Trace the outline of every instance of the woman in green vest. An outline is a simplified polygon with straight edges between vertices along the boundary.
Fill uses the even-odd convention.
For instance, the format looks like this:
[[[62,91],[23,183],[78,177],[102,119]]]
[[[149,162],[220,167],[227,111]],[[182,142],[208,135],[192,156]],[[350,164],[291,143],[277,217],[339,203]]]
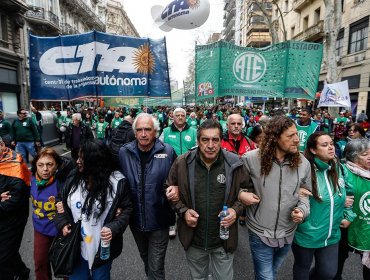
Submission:
[[[370,279],[370,143],[367,139],[351,140],[346,146],[344,151],[346,162],[343,167],[344,171],[347,194],[354,197],[353,206],[345,209],[345,218],[342,222],[342,238],[340,244],[339,258],[337,275],[334,279],[340,279],[345,261],[348,256],[348,251],[356,252],[360,254],[362,258],[363,268],[363,279]]]
[[[334,143],[330,136],[324,132],[315,132],[308,138],[306,148],[304,154],[311,165],[312,191],[312,196],[310,196],[310,215],[298,227],[296,231],[292,248],[295,259],[293,269],[293,279],[297,280],[320,279],[333,279],[337,273],[339,241],[341,237],[340,226],[343,216],[346,196],[344,179],[341,171],[340,164],[335,157],[335,150]],[[311,265],[315,257],[315,266],[311,270]]]

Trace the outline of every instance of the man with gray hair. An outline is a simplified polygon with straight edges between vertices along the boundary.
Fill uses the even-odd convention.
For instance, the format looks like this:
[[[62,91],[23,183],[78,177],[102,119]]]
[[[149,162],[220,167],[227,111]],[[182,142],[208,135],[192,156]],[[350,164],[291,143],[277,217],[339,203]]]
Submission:
[[[173,147],[175,151],[178,156],[183,154],[195,146],[196,146],[196,133],[197,133],[196,129],[192,127],[187,123],[186,118],[186,111],[182,108],[179,107],[174,110],[173,117],[174,115],[173,123],[168,127],[164,129],[162,134],[161,139],[164,143],[168,143]]]
[[[80,149],[81,144],[85,143],[87,140],[92,139],[94,138],[93,134],[89,126],[85,125],[81,120],[81,115],[80,113],[76,113],[72,115],[72,121],[67,128],[65,138],[66,136],[66,147],[71,150],[71,157],[76,161],[77,161],[79,149]]]
[[[164,187],[169,171],[176,156],[174,149],[169,145],[164,143],[156,138],[157,133],[159,130],[159,123],[152,115],[145,113],[141,113],[135,119],[133,125],[136,140],[122,146],[119,152],[119,158],[121,171],[127,179],[129,184],[134,207],[133,217],[131,218],[130,227],[145,267],[145,272],[149,279],[165,279],[164,261],[169,239],[168,232],[169,225],[173,224],[175,219],[175,215],[168,202],[166,196],[166,191]]]

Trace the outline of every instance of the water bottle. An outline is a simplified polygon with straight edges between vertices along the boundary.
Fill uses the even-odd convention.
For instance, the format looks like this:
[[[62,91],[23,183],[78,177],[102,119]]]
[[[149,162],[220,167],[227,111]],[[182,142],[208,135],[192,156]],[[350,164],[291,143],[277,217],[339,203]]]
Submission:
[[[101,240],[101,247],[100,256],[101,260],[105,260],[109,259],[110,255],[110,241],[105,241]]]
[[[229,228],[225,227],[220,224],[220,238],[223,240],[227,240],[229,237]],[[220,223],[223,219],[223,218],[227,216],[228,214],[228,207],[225,205],[222,210],[220,214]]]

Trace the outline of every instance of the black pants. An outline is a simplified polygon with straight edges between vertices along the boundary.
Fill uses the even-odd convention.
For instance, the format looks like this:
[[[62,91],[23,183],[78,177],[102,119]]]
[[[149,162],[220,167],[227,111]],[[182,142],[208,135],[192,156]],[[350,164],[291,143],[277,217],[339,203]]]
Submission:
[[[334,280],[341,280],[342,278],[342,274],[345,262],[348,257],[349,253],[350,252],[354,252],[361,253],[351,248],[348,244],[348,229],[341,228],[341,239],[339,244],[338,263],[338,270]],[[363,279],[366,280],[370,280],[370,269],[365,266],[363,266]]]
[[[141,231],[132,227],[131,226],[131,230],[138,248],[141,257],[144,263],[146,275],[147,275],[149,280],[160,280],[165,279],[165,257],[169,239],[168,232],[168,228],[147,232]]]

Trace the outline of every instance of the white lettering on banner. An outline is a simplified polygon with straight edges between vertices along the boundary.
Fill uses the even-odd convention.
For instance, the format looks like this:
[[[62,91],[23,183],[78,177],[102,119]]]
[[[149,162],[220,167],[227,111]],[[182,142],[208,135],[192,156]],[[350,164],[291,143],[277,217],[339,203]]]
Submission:
[[[264,58],[261,54],[254,52],[244,52],[237,57],[234,62],[233,67],[233,71],[234,75],[240,82],[245,83],[252,83],[256,82],[261,79],[264,75],[266,70],[266,62]]]
[[[86,76],[80,79],[68,80],[59,79],[55,80],[48,80],[44,79],[43,81],[44,85],[52,86],[55,85],[64,85],[68,89],[79,88],[91,85],[95,85],[118,86],[147,86],[147,77],[139,78],[128,78],[111,76],[106,75],[102,77],[90,76]]]
[[[98,62],[97,71],[106,72],[112,72],[113,70],[117,70],[122,73],[138,73],[134,66],[134,53],[138,48],[126,47],[121,47],[109,48],[109,44],[105,44],[100,42],[92,42],[90,43],[78,46],[62,46],[54,47],[46,51],[40,58],[39,65],[42,72],[47,75],[72,75],[85,73],[93,70],[97,56],[101,56]],[[75,59],[75,61],[69,62],[65,62],[65,60],[71,60]]]

